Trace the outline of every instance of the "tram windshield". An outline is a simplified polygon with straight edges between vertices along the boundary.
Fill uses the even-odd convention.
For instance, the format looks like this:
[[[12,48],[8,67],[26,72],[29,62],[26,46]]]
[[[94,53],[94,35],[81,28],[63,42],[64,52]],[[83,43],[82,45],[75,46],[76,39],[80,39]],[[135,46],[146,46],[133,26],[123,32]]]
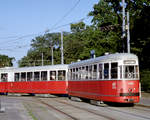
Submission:
[[[136,65],[137,66],[133,65],[125,65],[124,68],[124,78],[130,79],[135,78],[139,78],[138,66]]]

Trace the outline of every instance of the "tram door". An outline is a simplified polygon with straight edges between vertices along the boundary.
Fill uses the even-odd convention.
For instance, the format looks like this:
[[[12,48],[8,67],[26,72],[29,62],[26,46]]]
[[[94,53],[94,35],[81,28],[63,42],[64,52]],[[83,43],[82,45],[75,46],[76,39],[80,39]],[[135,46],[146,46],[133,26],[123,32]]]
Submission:
[[[1,73],[1,92],[3,93],[7,93],[8,91],[8,84],[7,86],[8,78],[8,73]]]

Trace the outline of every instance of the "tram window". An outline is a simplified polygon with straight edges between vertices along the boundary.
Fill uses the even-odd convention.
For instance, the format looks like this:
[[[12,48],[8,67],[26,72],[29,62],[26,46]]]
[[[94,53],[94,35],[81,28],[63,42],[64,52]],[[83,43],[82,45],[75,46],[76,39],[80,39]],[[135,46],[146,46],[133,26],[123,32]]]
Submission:
[[[122,78],[122,66],[120,66],[120,78]]]
[[[81,74],[81,79],[85,79],[85,67],[82,67]]]
[[[78,71],[79,80],[81,80],[81,67],[79,67],[79,73]]]
[[[27,73],[23,72],[21,74],[21,81],[26,81],[26,74]]]
[[[92,79],[92,65],[90,65],[89,68],[89,79]]]
[[[8,73],[2,73],[1,76],[1,81],[3,82],[7,82],[8,80]]]
[[[47,79],[47,71],[42,71],[41,74],[41,79],[42,81],[46,81]]]
[[[50,71],[50,80],[56,80],[56,71]]]
[[[105,63],[104,66],[104,79],[109,79],[109,63]]]
[[[27,72],[27,81],[32,81],[33,77],[33,73],[31,72]]]
[[[118,63],[111,63],[111,78],[113,79],[118,78]]]
[[[75,75],[76,79],[76,80],[80,79],[78,78],[78,74],[79,72],[77,67],[76,70],[76,77]]]
[[[70,69],[69,74],[70,72],[69,76],[70,74],[69,78],[70,76],[70,80],[72,80],[72,69]]]
[[[103,64],[99,64],[99,79],[102,79],[102,76]]]
[[[135,66],[135,71],[136,69],[135,73],[136,71],[136,78],[139,78],[139,67],[137,66]]]
[[[75,68],[73,68],[72,77],[73,75],[73,80],[75,80],[76,73],[75,72]]]
[[[34,81],[39,81],[40,79],[40,72],[34,72]]]
[[[136,74],[138,74],[136,71],[136,66],[130,65],[126,66],[124,66],[124,70],[125,72],[124,77],[129,79],[132,78],[136,78]]]
[[[20,75],[19,73],[15,73],[15,74],[14,78],[15,77],[14,81],[19,81]]]
[[[58,80],[65,80],[66,75],[66,71],[64,70],[60,70],[62,71],[58,71]]]
[[[86,66],[86,70],[85,75],[86,75],[86,79],[88,79],[88,66]]]
[[[93,79],[97,79],[97,65],[93,65]]]

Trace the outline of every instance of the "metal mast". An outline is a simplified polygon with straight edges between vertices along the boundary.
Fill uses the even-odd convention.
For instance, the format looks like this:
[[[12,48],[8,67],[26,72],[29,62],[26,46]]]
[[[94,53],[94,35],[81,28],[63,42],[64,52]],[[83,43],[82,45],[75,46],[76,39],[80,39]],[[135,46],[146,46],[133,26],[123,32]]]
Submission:
[[[130,27],[129,24],[130,26],[129,19],[129,12],[127,12],[127,52],[130,53]]]
[[[53,52],[53,45],[51,45],[51,52],[52,58],[51,59],[52,65],[54,65]]]
[[[124,41],[125,39],[125,34],[126,36],[125,31],[125,0],[122,0],[122,14],[123,18],[122,29],[122,33],[123,47],[123,53],[125,49]]]
[[[63,30],[61,33],[61,64],[64,64],[64,59],[63,46]]]

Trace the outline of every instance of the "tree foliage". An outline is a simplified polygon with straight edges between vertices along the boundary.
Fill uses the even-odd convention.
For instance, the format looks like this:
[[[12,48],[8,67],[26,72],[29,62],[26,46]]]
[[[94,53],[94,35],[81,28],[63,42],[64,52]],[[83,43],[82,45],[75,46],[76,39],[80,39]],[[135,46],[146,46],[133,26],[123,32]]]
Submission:
[[[92,17],[92,22],[91,20],[92,25],[88,26],[83,21],[76,23],[70,25],[71,33],[64,33],[64,64],[68,64],[79,59],[83,60],[84,59],[90,58],[90,51],[95,49],[96,53],[96,57],[102,55],[106,52],[114,53],[123,51],[123,43],[127,49],[127,44],[126,40],[122,40],[121,35],[122,37],[122,5],[121,1],[115,0],[101,0],[93,6],[93,10],[89,12],[88,16]],[[144,71],[150,71],[150,54],[147,54],[147,50],[149,50],[150,46],[150,15],[149,17],[150,11],[150,4],[149,0],[126,0],[126,12],[129,11],[130,13],[130,22],[131,44],[131,52],[136,54],[139,58],[140,68],[142,76],[141,81],[150,79],[146,74],[149,73]],[[42,52],[44,56],[44,65],[51,64],[51,46],[55,47],[54,48],[54,64],[60,64],[61,59],[60,48],[60,33],[48,33],[42,36],[39,36],[32,40],[31,48],[28,52],[27,56],[23,57],[20,61],[19,66],[26,66],[41,65]],[[150,83],[149,81],[144,82],[143,88],[145,85],[145,83]]]
[[[7,55],[0,55],[0,68],[3,67],[9,67],[13,66],[13,60],[15,60],[15,58],[6,56]]]

